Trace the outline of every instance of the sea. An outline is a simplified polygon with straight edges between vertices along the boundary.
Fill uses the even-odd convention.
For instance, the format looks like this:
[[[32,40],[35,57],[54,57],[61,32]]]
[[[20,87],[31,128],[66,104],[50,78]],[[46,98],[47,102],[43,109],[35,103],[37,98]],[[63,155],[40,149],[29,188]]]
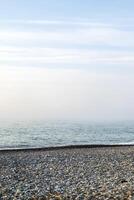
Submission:
[[[36,148],[53,147],[57,146],[80,145],[105,144],[134,144],[134,122],[130,121],[120,122],[101,122],[103,123],[87,122],[53,121],[20,121],[18,122],[0,122],[0,149],[17,149]]]

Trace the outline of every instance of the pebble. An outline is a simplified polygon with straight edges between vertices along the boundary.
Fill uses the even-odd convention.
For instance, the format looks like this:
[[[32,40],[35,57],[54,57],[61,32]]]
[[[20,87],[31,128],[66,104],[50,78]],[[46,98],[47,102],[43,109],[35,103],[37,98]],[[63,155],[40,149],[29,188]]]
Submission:
[[[134,200],[134,147],[123,147],[112,147],[71,149],[45,151],[41,150],[32,151],[16,151],[0,152],[0,200],[71,200],[106,200],[110,199],[123,200]]]

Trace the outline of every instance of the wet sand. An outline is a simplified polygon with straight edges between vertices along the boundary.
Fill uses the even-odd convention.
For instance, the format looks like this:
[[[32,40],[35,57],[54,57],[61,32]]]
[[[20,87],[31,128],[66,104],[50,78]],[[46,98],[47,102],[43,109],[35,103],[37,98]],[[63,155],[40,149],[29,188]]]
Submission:
[[[109,199],[125,200],[134,199],[134,146],[113,146],[96,147],[98,146],[90,148],[81,148],[77,147],[65,148],[29,150],[13,151],[0,151],[0,199],[21,199],[25,200],[29,199],[33,200],[40,199],[40,200],[47,199],[66,199],[95,200],[100,199],[104,200]]]

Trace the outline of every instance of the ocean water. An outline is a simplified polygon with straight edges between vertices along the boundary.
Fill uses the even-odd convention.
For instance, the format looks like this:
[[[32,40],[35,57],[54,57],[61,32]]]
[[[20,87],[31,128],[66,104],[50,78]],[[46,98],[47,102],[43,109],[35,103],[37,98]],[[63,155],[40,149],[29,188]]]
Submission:
[[[0,122],[0,149],[15,148],[36,148],[40,147],[59,146],[68,145],[101,144],[134,144],[134,122],[130,122],[108,123],[100,123],[78,122],[67,122],[59,121],[51,122],[41,121],[39,122],[14,122],[16,123],[11,122],[7,123],[8,122]]]

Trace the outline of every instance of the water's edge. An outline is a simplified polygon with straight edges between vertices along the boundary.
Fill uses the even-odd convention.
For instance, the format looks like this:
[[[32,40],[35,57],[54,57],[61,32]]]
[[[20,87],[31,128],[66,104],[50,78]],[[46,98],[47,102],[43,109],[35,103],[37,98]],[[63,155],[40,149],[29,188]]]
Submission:
[[[94,144],[92,145],[73,145],[57,146],[44,147],[32,148],[4,148],[0,149],[0,152],[12,152],[16,151],[14,152],[29,151],[50,151],[59,150],[72,149],[76,149],[91,148],[103,148],[118,147],[134,147],[134,144]]]

